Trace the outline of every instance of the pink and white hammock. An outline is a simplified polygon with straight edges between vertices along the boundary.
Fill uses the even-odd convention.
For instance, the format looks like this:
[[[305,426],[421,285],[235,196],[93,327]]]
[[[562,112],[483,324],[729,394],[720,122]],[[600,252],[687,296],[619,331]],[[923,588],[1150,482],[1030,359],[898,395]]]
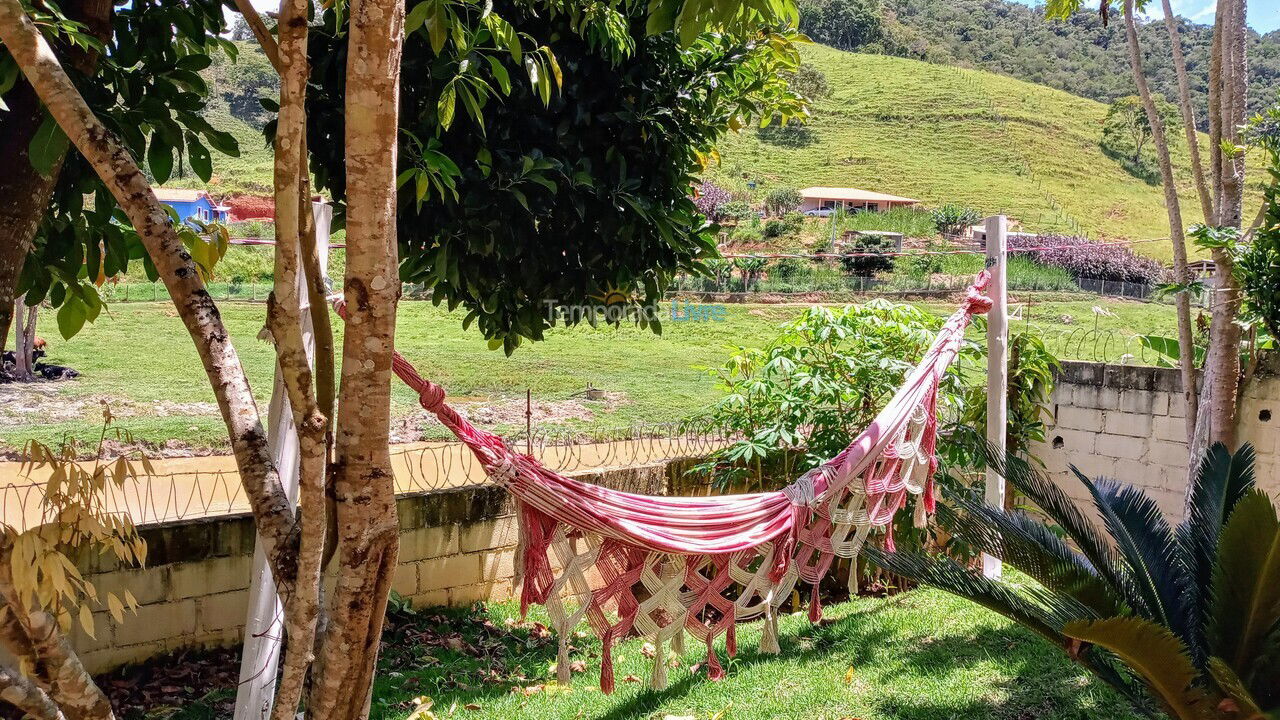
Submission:
[[[611,646],[634,631],[655,645],[652,686],[666,686],[666,646],[681,652],[685,631],[707,646],[709,677],[717,680],[724,674],[712,643],[724,633],[729,657],[736,653],[735,623],[764,618],[761,652],[778,653],[777,611],[799,581],[813,585],[808,617],[815,622],[822,616],[817,587],[836,557],[855,558],[873,528],[885,528],[885,543],[892,548],[892,520],[909,493],[922,496],[915,506],[915,523],[921,527],[934,508],[933,474],[936,468],[937,406],[940,379],[955,359],[971,316],[987,312],[992,302],[982,295],[990,276],[984,271],[970,288],[961,307],[947,320],[926,354],[876,419],[842,452],[777,492],[709,497],[645,496],[613,490],[561,476],[507,446],[499,436],[475,427],[444,402],[444,390],[424,378],[397,353],[392,370],[419,394],[420,402],[473,451],[491,478],[511,492],[517,502],[519,531],[516,567],[522,611],[535,603],[544,605],[559,636],[558,677],[563,684],[569,680],[568,642],[584,617],[602,642],[601,689],[610,693],[615,687]],[[850,590],[856,589],[856,571],[850,571]]]

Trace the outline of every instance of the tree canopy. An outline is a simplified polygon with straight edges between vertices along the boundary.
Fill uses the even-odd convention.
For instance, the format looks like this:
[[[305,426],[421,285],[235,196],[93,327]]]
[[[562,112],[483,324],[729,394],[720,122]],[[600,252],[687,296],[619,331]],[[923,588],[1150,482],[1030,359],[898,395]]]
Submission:
[[[519,29],[524,59],[514,53],[444,52],[428,21],[408,38],[402,62],[399,224],[402,280],[428,286],[435,301],[468,309],[464,325],[474,322],[491,344],[513,352],[523,338],[540,339],[547,327],[582,317],[572,313],[557,319],[554,309],[601,302],[598,298],[614,290],[633,305],[657,303],[675,272],[699,272],[701,260],[715,256],[714,228],[696,208],[689,190],[718,137],[765,113],[799,114],[803,106],[778,72],[798,65],[789,37],[762,26],[751,32],[702,34],[691,38],[675,33],[652,34],[645,3],[619,2],[614,15],[585,21],[567,12],[534,13],[522,3],[498,2],[493,11]],[[342,202],[345,182],[340,138],[343,126],[341,76],[345,60],[345,36],[334,32],[331,14],[323,30],[312,33],[313,89],[309,96],[309,142],[317,184]],[[416,14],[434,12],[435,0],[423,0],[408,7],[410,27]],[[483,74],[455,87],[462,62]],[[500,26],[474,39],[481,46],[506,30]],[[639,314],[641,324],[661,330],[657,320]],[[561,83],[558,92],[545,77],[548,68]],[[503,95],[476,88],[484,82],[498,86]],[[529,53],[542,53],[530,70]],[[477,9],[461,5],[459,12],[478,13]]]

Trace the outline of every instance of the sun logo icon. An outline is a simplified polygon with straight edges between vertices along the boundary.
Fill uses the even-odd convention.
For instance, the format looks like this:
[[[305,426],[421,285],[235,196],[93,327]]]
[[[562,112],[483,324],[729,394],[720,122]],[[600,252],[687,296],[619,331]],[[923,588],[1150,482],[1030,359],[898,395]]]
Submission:
[[[623,291],[610,283],[602,293],[590,295],[591,298],[597,300],[603,305],[608,306],[628,303],[631,299],[630,294]]]

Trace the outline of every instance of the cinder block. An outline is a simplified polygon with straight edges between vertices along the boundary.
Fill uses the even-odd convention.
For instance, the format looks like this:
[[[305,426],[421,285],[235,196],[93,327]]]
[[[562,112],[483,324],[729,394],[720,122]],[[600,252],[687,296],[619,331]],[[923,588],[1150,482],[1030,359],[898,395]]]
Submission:
[[[1099,431],[1090,431],[1065,428],[1058,428],[1050,431],[1046,434],[1049,446],[1055,452],[1064,454],[1069,457],[1078,457],[1082,455],[1093,454],[1095,450],[1095,442]]]
[[[91,674],[97,674],[104,673],[122,666],[139,663],[165,651],[164,644],[158,643],[141,644],[124,647],[116,647],[104,648],[78,654],[82,663]]]
[[[114,645],[113,632],[113,625],[110,614],[105,611],[92,613],[94,629],[93,637],[87,634],[79,623],[78,610],[73,612],[73,623],[69,638],[73,647],[79,653],[87,652],[109,648]],[[126,610],[124,617],[125,621],[129,620],[130,613]],[[103,597],[104,604],[105,608],[105,597]]]
[[[236,591],[203,597],[198,600],[199,628],[203,632],[218,631],[244,627],[246,621],[248,606],[248,590]]]
[[[1153,439],[1148,442],[1148,454],[1146,460],[1151,465],[1176,466],[1180,464],[1185,468],[1188,457],[1188,450],[1185,442],[1173,442]],[[1185,478],[1179,478],[1175,481],[1180,484],[1184,482]]]
[[[479,559],[482,577],[485,581],[504,580],[510,580],[515,575],[515,545],[504,548],[477,554]]]
[[[1100,410],[1070,406],[1060,406],[1057,415],[1057,427],[1063,428],[1098,431],[1102,426],[1103,422],[1103,414]]]
[[[1185,443],[1187,436],[1185,416],[1175,416],[1171,414],[1154,418],[1152,424],[1152,434],[1155,439],[1164,441]]]
[[[147,605],[165,601],[169,594],[169,578],[174,565],[166,565],[153,568],[122,569],[91,576],[86,579],[93,583],[100,596],[105,599],[106,593],[111,592],[123,599],[125,590],[130,591],[139,605]]]
[[[456,554],[460,552],[459,544],[461,536],[456,525],[423,527],[401,533],[399,555],[400,562],[410,562]]]
[[[518,532],[516,520],[514,516],[477,522],[460,528],[459,548],[462,553],[469,553],[493,549],[515,544],[518,539]]]
[[[207,559],[198,563],[184,564],[177,564],[170,566],[169,593],[168,599],[177,600],[217,594],[249,588],[252,569],[252,556],[244,555],[234,555]]]
[[[420,561],[418,569],[418,589],[419,593],[478,583],[482,578],[478,554],[448,556]]]
[[[1106,434],[1096,437],[1096,454],[1119,459],[1137,460],[1145,457],[1147,450],[1147,441],[1138,437],[1126,435],[1117,435]]]
[[[196,600],[188,600],[152,604],[139,607],[136,615],[126,614],[123,622],[114,628],[115,643],[121,647],[146,643],[162,643],[169,640],[194,634],[197,626]],[[241,622],[243,622],[244,606],[241,605]]]
[[[1186,407],[1185,396],[1180,392],[1169,394],[1169,404],[1167,414],[1172,417],[1185,418],[1186,414]]]
[[[485,582],[461,586],[453,587],[448,590],[450,607],[465,607],[477,602],[499,602],[509,599],[512,595],[510,582]]]
[[[393,592],[405,597],[412,596],[418,592],[418,562],[408,563],[400,562],[394,572],[392,588]]]
[[[449,605],[448,589],[439,589],[435,590],[416,594],[408,598],[413,607],[418,608],[445,607]]]
[[[1109,411],[1106,415],[1103,427],[1104,433],[1134,437],[1145,438],[1152,436],[1153,417],[1149,414],[1137,413],[1130,413],[1118,411]]]
[[[1127,389],[1120,392],[1117,409],[1125,412],[1152,415],[1165,415],[1168,411],[1168,394],[1163,392],[1132,389]]]

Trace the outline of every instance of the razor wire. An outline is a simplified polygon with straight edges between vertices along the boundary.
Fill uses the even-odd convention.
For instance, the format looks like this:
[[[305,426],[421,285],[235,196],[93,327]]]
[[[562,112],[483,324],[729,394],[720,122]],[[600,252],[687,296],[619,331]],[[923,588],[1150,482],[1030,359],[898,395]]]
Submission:
[[[571,429],[537,430],[532,437],[517,434],[510,439],[511,447],[528,448],[541,463],[557,472],[569,474],[637,467],[680,460],[702,458],[727,444],[730,438],[711,429],[695,431],[683,425],[670,423],[575,431]],[[251,509],[237,471],[231,468],[169,472],[132,476],[119,485],[108,482],[96,499],[106,512],[126,514],[139,527],[201,518],[225,517],[248,514]],[[480,486],[490,481],[466,445],[456,441],[423,441],[392,447],[391,458],[397,496],[404,496]],[[10,483],[0,487],[0,522],[19,532],[50,522],[52,511],[45,502],[47,484],[28,477],[29,482]],[[209,463],[228,462],[224,457]],[[152,463],[164,463],[159,457]]]

